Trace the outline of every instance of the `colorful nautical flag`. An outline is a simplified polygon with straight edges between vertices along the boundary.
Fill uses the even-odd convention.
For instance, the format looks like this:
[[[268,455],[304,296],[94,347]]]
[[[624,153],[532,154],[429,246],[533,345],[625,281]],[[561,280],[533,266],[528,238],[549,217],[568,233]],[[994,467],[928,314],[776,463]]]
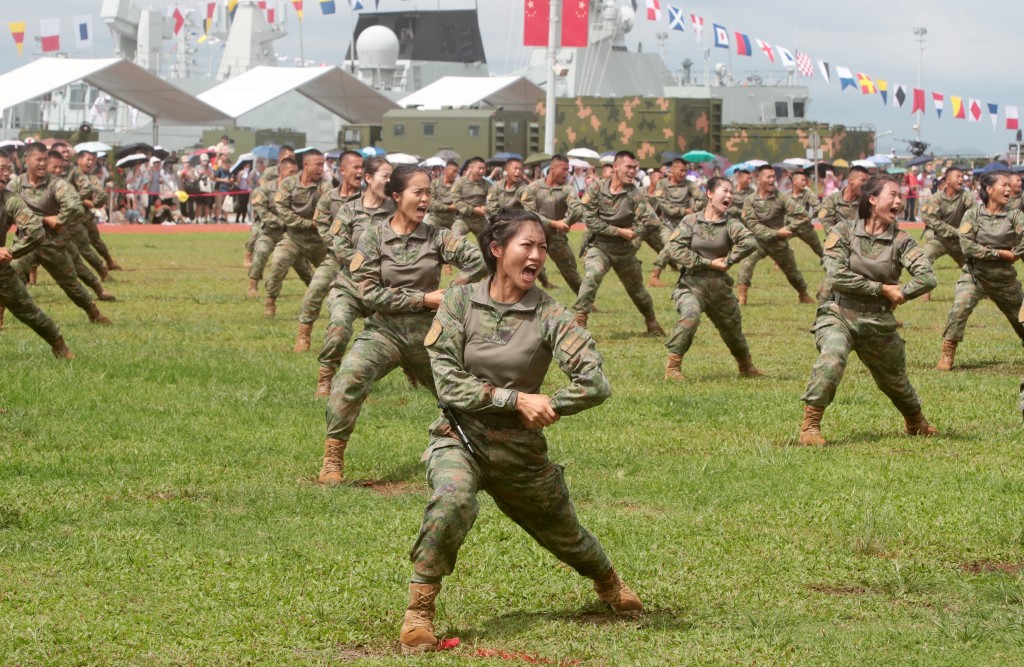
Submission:
[[[737,54],[743,56],[751,56],[752,52],[750,40],[748,36],[739,32],[734,33],[736,42]]]
[[[75,42],[76,48],[82,49],[85,48],[91,48],[93,44],[92,15],[80,15],[74,17],[74,26]]]
[[[177,36],[185,24],[185,19],[179,7],[175,7],[171,15],[174,21],[174,25],[173,32],[175,36]]]
[[[354,11],[360,11],[364,9],[364,6],[362,0],[351,0],[351,9]]]
[[[303,0],[291,0],[294,8],[298,17],[299,21],[303,21]]]
[[[668,5],[669,25],[670,29],[678,31],[685,31],[684,15],[682,9],[672,5]]]
[[[913,88],[913,100],[911,113],[916,113],[918,112],[925,113],[925,92],[923,89]]]
[[[906,87],[902,84],[894,84],[892,98],[894,107],[899,108],[903,107],[907,98]]]
[[[40,20],[41,49],[44,53],[60,51],[60,19],[44,19]]]
[[[661,13],[660,0],[646,0],[646,10],[647,19],[651,21],[661,21]]]
[[[950,96],[950,102],[951,102],[953,118],[960,119],[965,119],[966,117],[965,107],[963,103],[963,98],[956,96]]]
[[[862,73],[857,73],[857,82],[863,94],[873,94],[879,92],[875,84],[870,77]]]
[[[715,47],[729,49],[729,38],[725,27],[718,24],[713,24]]]
[[[990,120],[993,130],[995,130],[997,126],[998,120],[998,104],[992,103],[988,103],[987,105],[990,116]]]
[[[704,18],[691,13],[691,24],[695,35],[696,43],[701,43],[704,25]]]
[[[932,94],[933,104],[938,118],[941,118],[941,115],[944,108],[944,97],[942,93],[933,92]],[[922,112],[923,110],[923,90],[922,92]],[[916,93],[917,89],[915,89],[915,104],[916,102]]]
[[[336,13],[336,6],[334,0],[320,0],[319,3],[322,15],[330,15]]]
[[[276,21],[276,0],[268,0],[266,3],[266,19],[269,24],[274,24]]]
[[[19,57],[23,55],[25,31],[26,31],[26,21],[20,21],[18,22],[9,22],[7,25],[11,34],[12,38],[16,45]]]
[[[805,77],[813,77],[813,65],[810,56],[805,53],[797,51],[796,56],[796,62],[797,70]]]
[[[983,110],[981,103],[978,100],[971,98],[967,105],[967,117],[970,122],[980,122]]]
[[[828,62],[822,60],[818,60],[818,66],[823,78],[828,85],[831,79],[830,67]]]
[[[784,67],[796,67],[796,62],[793,53],[788,49],[782,46],[776,45],[776,49],[780,58],[780,64]]]
[[[531,47],[544,47],[548,45],[548,35],[550,8],[550,0],[525,0],[524,7],[524,46]]]
[[[888,104],[888,84],[887,80],[883,79],[876,79],[877,88],[883,102],[883,106]]]
[[[760,39],[754,39],[758,47],[770,62],[774,63],[775,58],[774,56],[774,52],[770,44]]]
[[[229,22],[233,22],[237,8],[239,0],[228,0],[227,4],[227,8],[229,16]]]
[[[1018,110],[1017,106],[1006,105],[1005,109],[1006,125],[1006,129],[1011,130],[1019,130]]]
[[[836,66],[836,73],[839,77],[841,86],[841,91],[844,91],[848,87],[856,88],[857,86],[852,73],[848,68],[840,66]]]
[[[561,46],[571,48],[584,48],[588,46],[589,40],[589,2],[585,0],[569,0],[562,5],[561,38]]]

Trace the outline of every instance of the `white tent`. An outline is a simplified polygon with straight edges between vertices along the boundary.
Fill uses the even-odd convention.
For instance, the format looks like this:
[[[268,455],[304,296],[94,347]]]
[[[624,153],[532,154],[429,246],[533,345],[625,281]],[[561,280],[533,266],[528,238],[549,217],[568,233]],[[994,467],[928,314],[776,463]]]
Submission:
[[[42,58],[0,76],[0,112],[78,81],[84,81],[96,88],[154,118],[154,137],[157,123],[173,125],[219,125],[231,122],[230,117],[186,92],[166,82],[144,69],[124,59],[84,59]]]
[[[313,68],[293,68],[258,66],[200,94],[199,99],[236,119],[294,90],[351,123],[378,123],[385,112],[398,107],[394,102],[336,66]]]
[[[532,111],[545,95],[543,89],[525,78],[512,76],[498,77],[462,77],[448,76],[440,79],[400,100],[398,104],[407,108],[440,109],[444,107],[457,108],[471,107],[479,104],[519,111]]]

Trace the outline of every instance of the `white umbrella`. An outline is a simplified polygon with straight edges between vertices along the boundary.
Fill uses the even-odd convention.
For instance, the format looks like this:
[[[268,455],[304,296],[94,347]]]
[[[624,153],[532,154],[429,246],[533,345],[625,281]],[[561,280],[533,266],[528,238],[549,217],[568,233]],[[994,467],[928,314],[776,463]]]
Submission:
[[[442,167],[442,168],[446,166],[446,161],[438,157],[434,156],[427,159],[419,163],[420,167],[428,168],[437,167]]]
[[[146,155],[142,153],[135,153],[122,158],[116,162],[116,167],[129,167],[139,163],[146,162],[148,159]]]
[[[892,164],[892,160],[887,156],[880,154],[875,154],[866,159],[878,166],[884,166]]]
[[[588,169],[592,167],[589,163],[582,159],[576,158],[572,158],[569,162],[570,167],[577,168],[586,168]]]
[[[812,166],[814,164],[812,161],[805,158],[798,158],[791,158],[783,160],[783,163],[800,167],[805,168]]]
[[[25,146],[25,143],[19,140],[15,139],[7,139],[9,140],[0,141],[0,149],[11,148],[20,148]]]
[[[387,155],[386,156],[386,160],[392,164],[418,164],[421,160],[417,157],[409,154],[401,153],[392,153]]]
[[[252,162],[256,159],[253,153],[245,153],[240,155],[230,169],[230,173],[233,174],[246,162]]]
[[[90,141],[75,145],[74,149],[76,153],[85,151],[95,153],[109,151],[113,148],[105,143],[98,141]]]
[[[567,152],[567,157],[572,157],[593,160],[599,160],[601,156],[597,151],[587,148],[575,148]]]
[[[851,166],[856,166],[861,167],[867,169],[877,169],[879,165],[869,160],[866,159],[862,160],[855,160],[851,162]]]
[[[757,159],[753,159],[748,161],[747,159],[746,164],[753,169],[757,167],[769,164],[768,162],[763,160]]]

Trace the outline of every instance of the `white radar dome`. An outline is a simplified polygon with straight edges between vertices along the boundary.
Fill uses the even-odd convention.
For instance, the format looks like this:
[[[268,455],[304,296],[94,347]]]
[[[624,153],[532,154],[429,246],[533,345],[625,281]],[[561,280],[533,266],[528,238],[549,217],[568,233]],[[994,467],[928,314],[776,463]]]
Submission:
[[[623,33],[627,33],[633,30],[636,24],[636,13],[629,7],[621,7],[619,11],[619,27]]]
[[[397,35],[385,26],[375,25],[367,28],[358,36],[356,46],[360,67],[390,69],[396,68],[399,51],[399,41]]]

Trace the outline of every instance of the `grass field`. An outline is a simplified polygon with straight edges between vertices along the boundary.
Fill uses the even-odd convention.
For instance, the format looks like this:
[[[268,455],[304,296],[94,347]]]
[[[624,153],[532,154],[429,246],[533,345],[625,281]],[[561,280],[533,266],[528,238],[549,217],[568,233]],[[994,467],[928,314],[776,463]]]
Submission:
[[[864,367],[854,360],[823,426],[830,448],[793,448],[803,408],[799,400],[816,354],[809,330],[814,308],[802,305],[768,261],[759,265],[744,322],[755,361],[769,377],[742,381],[713,326],[705,321],[683,366],[685,385],[663,384],[664,342],[639,335],[644,326],[615,277],[605,281],[591,323],[615,394],[603,406],[560,422],[548,431],[554,461],[563,462],[581,521],[600,537],[617,568],[648,605],[641,619],[617,620],[605,613],[587,582],[554,560],[481,495],[482,513],[439,597],[438,629],[463,641],[452,651],[411,659],[398,656],[397,641],[411,568],[407,558],[428,493],[419,459],[435,409],[427,392],[411,390],[400,372],[382,381],[365,407],[348,452],[348,486],[326,490],[314,484],[324,437],[323,401],[314,400],[316,354],[292,354],[302,284],[290,275],[274,321],[262,320],[260,302],[244,299],[243,234],[109,236],[116,258],[128,268],[111,287],[119,302],[103,306],[115,326],[92,327],[46,276],[33,291],[39,303],[59,321],[77,360],[55,363],[44,343],[11,317],[0,343],[0,548],[0,663],[13,665],[504,664],[503,651],[524,663],[600,665],[752,664],[851,665],[1024,664],[1024,474],[1017,386],[1024,369],[1019,342],[990,301],[978,306],[953,374],[933,371],[957,272],[949,259],[940,260],[935,301],[901,307],[911,377],[942,436],[930,440],[902,436],[902,418],[873,385]],[[660,319],[666,328],[675,320],[669,289],[654,291]],[[813,288],[821,272],[806,246],[800,246],[800,263]]]

